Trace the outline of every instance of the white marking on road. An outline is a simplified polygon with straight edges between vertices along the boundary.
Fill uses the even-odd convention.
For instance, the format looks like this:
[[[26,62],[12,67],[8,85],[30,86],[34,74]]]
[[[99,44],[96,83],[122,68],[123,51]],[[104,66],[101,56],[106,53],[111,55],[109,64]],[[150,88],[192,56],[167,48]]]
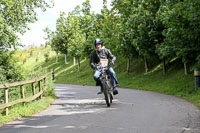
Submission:
[[[63,128],[70,129],[75,128],[75,126],[66,126]]]
[[[35,129],[47,128],[49,126],[36,126],[22,125],[15,125],[14,128],[37,128]]]
[[[184,130],[188,131],[192,130],[189,128],[183,128]]]

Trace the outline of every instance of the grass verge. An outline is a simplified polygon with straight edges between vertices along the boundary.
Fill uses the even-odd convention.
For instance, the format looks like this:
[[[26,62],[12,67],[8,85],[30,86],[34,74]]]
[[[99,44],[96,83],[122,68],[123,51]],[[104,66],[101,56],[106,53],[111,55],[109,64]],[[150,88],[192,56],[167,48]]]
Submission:
[[[45,109],[51,105],[51,103],[55,100],[51,97],[46,97],[41,100],[36,100],[32,102],[26,103],[24,107],[22,104],[18,104],[9,108],[9,115],[7,116],[3,115],[5,114],[5,111],[4,110],[0,111],[0,127],[1,125],[14,120],[23,118],[24,117],[30,116]]]

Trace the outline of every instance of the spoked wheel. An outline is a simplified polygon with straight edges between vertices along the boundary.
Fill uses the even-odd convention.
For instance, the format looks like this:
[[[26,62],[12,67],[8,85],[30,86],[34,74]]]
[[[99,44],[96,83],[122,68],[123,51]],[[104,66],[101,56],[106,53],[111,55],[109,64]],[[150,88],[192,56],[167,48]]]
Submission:
[[[112,98],[113,100],[112,93],[111,96],[108,90],[108,85],[107,87],[106,82],[102,82],[103,91],[105,98],[105,102],[106,100],[107,107],[110,107],[110,103],[112,103]]]

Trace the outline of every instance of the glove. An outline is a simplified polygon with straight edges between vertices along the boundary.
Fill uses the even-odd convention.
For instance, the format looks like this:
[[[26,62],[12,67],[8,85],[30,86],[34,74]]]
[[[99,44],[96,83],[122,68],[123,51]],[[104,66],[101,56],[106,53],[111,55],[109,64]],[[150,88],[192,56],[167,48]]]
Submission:
[[[103,68],[103,66],[99,65],[96,67],[96,70],[101,71]]]
[[[110,68],[112,66],[114,66],[114,62],[111,61],[109,64]]]
[[[99,66],[100,65],[96,64],[93,66],[95,67],[93,68],[97,70]]]
[[[97,65],[95,63],[94,68],[95,69],[97,69]]]

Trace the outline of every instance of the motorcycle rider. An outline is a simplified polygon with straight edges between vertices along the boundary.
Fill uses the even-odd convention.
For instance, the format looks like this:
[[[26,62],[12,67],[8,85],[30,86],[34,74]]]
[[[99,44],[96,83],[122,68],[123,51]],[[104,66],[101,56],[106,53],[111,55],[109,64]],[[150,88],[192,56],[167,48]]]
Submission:
[[[91,68],[96,70],[94,74],[94,78],[96,82],[96,86],[101,86],[101,91],[97,93],[100,94],[102,94],[102,86],[99,78],[101,73],[98,69],[97,66],[97,65],[100,61],[100,59],[111,59],[110,63],[109,64],[110,67],[108,68],[107,72],[111,77],[111,81],[113,88],[113,93],[114,95],[118,94],[118,92],[116,88],[119,85],[117,79],[116,74],[112,67],[110,66],[113,66],[116,60],[116,57],[113,55],[112,55],[111,51],[103,46],[103,41],[101,39],[97,38],[96,40],[95,38],[94,45],[96,49],[91,52],[90,57],[90,64]]]

